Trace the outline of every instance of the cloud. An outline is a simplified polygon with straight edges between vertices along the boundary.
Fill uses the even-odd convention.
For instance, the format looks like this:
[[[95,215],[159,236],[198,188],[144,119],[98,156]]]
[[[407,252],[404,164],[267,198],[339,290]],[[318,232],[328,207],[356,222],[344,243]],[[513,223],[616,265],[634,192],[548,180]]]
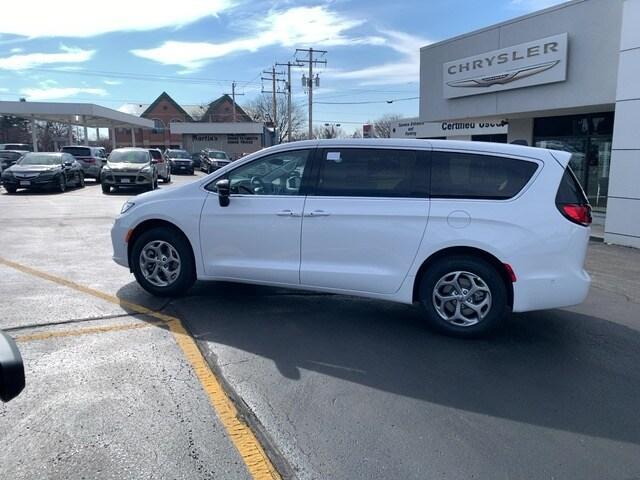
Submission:
[[[123,83],[123,82],[119,80],[115,80],[107,79],[103,81],[104,84],[109,85],[119,85]]]
[[[12,48],[10,51],[10,53],[20,53],[24,51],[24,49],[19,47],[15,47],[17,48]]]
[[[78,63],[85,62],[93,57],[95,50],[85,50],[78,48],[62,46],[61,44],[59,53],[39,53],[17,54],[8,57],[0,58],[0,70],[25,70],[43,65],[62,63]]]
[[[214,16],[232,6],[232,0],[180,0],[179,4],[170,5],[154,0],[112,0],[100,5],[98,15],[92,17],[91,13],[95,6],[85,0],[65,0],[63,5],[59,2],[36,0],[2,1],[3,19],[11,19],[0,24],[0,33],[17,35],[34,38],[39,37],[90,37],[106,33],[120,31],[146,31],[166,27],[179,27],[209,16]],[[30,15],[24,12],[35,12]]]
[[[8,88],[4,87],[0,87],[0,92],[8,92],[9,90]]]
[[[360,80],[359,85],[372,85],[397,84],[415,82],[419,80],[420,48],[431,43],[429,40],[402,32],[391,30],[382,30],[379,32],[386,37],[384,45],[401,54],[401,60],[394,62],[389,62],[366,67],[359,69],[346,71],[342,70],[328,70],[325,76],[347,80]]]
[[[27,99],[32,101],[47,100],[61,99],[75,96],[79,94],[86,94],[98,96],[105,96],[109,93],[101,88],[73,87],[58,87],[48,88],[25,88],[20,90],[20,93],[26,97]]]
[[[272,10],[265,18],[250,25],[249,30],[257,33],[223,42],[191,42],[167,41],[155,48],[130,50],[133,55],[167,65],[178,65],[184,68],[183,73],[199,69],[208,61],[235,53],[244,52],[254,52],[263,48],[276,46],[291,47],[303,45],[326,46],[353,45],[357,44],[380,45],[385,41],[382,37],[368,37],[347,36],[346,32],[364,23],[364,21],[345,18],[323,6],[314,7],[296,7],[282,11]]]

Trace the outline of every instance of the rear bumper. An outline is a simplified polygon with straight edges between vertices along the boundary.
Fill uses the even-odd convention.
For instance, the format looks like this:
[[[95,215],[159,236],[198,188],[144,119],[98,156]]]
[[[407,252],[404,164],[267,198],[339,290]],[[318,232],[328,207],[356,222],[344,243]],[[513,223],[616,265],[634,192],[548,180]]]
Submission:
[[[102,166],[97,164],[87,164],[80,162],[79,162],[83,171],[85,177],[92,178],[99,178]]]
[[[563,275],[550,276],[524,279],[519,278],[513,285],[514,293],[514,299],[513,312],[521,312],[566,307],[581,304],[587,297],[591,282],[590,276],[585,270],[581,270]]]

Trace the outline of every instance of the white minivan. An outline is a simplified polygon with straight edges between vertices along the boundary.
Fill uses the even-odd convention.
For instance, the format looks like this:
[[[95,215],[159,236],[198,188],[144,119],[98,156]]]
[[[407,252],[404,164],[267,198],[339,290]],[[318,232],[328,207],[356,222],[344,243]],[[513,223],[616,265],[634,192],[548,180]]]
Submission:
[[[486,332],[501,323],[509,311],[519,312],[580,304],[587,295],[591,279],[583,267],[590,233],[591,207],[570,168],[571,153],[496,143],[394,139],[332,140],[291,142],[256,152],[188,185],[140,195],[125,203],[111,230],[115,262],[129,268],[143,288],[155,295],[170,296],[185,293],[197,279],[241,282],[360,296],[409,304],[420,303],[427,320],[441,332],[468,337]]]

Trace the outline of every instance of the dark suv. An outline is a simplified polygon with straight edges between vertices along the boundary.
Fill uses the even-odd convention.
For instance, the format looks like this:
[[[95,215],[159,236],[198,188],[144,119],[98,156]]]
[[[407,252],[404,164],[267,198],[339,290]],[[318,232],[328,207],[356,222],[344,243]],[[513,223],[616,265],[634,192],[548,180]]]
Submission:
[[[202,151],[201,170],[208,174],[218,169],[231,163],[231,160],[226,153],[227,152],[217,150],[207,149]]]

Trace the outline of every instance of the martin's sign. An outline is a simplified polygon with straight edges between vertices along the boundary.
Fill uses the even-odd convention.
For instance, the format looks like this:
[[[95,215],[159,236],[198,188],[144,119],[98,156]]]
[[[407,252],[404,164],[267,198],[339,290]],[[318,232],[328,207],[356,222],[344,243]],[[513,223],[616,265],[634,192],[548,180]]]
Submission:
[[[443,89],[445,98],[453,98],[507,90],[562,81],[566,80],[568,35],[564,33],[550,37],[445,63],[443,67],[443,76],[444,82]]]

